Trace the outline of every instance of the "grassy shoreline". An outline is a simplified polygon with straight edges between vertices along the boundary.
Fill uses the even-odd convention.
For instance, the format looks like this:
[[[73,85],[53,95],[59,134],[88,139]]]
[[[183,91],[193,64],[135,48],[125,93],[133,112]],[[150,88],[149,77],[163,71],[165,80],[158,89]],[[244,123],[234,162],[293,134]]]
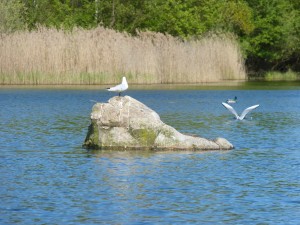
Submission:
[[[243,57],[238,43],[232,36],[216,36],[204,37],[198,40],[184,41],[169,35],[151,32],[142,32],[135,36],[100,27],[90,30],[76,29],[71,32],[65,32],[61,30],[42,28],[38,30],[13,33],[0,38],[0,84],[33,84],[37,85],[46,84],[110,84],[119,83],[122,76],[126,76],[129,82],[136,84],[200,83],[213,82],[221,82],[225,80],[246,80],[246,75]]]
[[[213,82],[191,83],[159,84],[138,84],[130,83],[129,81],[129,85],[130,89],[157,89],[155,88],[164,89],[179,89],[188,87],[193,88],[201,87],[224,86],[239,86],[244,85],[245,81],[244,80],[240,81],[236,80],[234,81],[230,80],[232,81]],[[60,88],[67,89],[105,89],[113,85],[115,85],[115,83],[111,83],[113,84],[93,84],[89,85],[83,84],[54,84],[56,85],[50,84],[31,85],[17,84],[5,84],[7,85],[0,84],[0,88],[12,88],[39,89],[62,89]]]
[[[249,90],[272,89],[300,89],[300,81],[265,81],[258,80],[254,81],[238,81],[216,82],[205,83],[191,84],[134,84],[129,84],[129,91],[134,90],[244,90],[242,89]],[[110,85],[0,85],[0,90],[7,89],[16,89],[39,90],[91,90],[106,91],[106,88]]]
[[[72,32],[65,32],[61,30],[42,28],[38,30],[18,32],[0,37],[0,85],[91,85],[111,85],[120,83],[122,76],[126,76],[129,83],[136,85],[186,85],[213,86],[219,83],[242,82],[249,80],[284,81],[300,80],[300,74],[290,71],[283,73],[275,71],[270,71],[257,77],[247,77],[244,61],[237,41],[232,36],[210,36],[197,40],[183,41],[169,35],[151,32],[142,32],[135,36],[100,27],[90,30],[76,29]]]

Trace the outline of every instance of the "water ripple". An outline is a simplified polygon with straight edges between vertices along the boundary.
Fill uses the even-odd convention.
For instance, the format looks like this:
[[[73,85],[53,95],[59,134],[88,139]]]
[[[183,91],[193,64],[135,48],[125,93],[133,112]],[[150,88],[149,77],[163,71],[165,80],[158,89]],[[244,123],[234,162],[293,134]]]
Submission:
[[[236,146],[233,151],[185,152],[163,152],[159,153],[132,151],[88,151],[81,148],[89,123],[89,115],[92,104],[88,99],[98,99],[105,102],[109,97],[105,91],[94,91],[8,90],[0,90],[0,110],[0,174],[1,191],[0,224],[277,224],[297,224],[300,219],[300,185],[299,181],[300,157],[299,151],[300,113],[299,91],[178,91],[131,91],[131,95],[158,111],[163,121],[184,133],[191,133],[210,138],[221,136],[227,138]],[[246,121],[236,121],[220,104],[223,98],[238,95],[240,102],[235,105],[239,112],[248,105],[260,103],[260,107]],[[280,102],[284,102],[284,107],[280,106]]]

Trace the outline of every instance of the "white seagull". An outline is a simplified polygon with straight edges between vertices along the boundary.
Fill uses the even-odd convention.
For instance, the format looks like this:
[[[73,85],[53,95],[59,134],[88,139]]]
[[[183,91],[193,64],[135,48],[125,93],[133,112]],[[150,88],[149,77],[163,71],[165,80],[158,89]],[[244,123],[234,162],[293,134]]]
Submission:
[[[126,78],[127,77],[123,77],[122,79],[122,83],[113,87],[109,88],[107,88],[108,91],[112,91],[120,93],[119,94],[119,96],[121,96],[121,92],[122,92],[128,89],[128,84]]]
[[[232,113],[234,114],[237,120],[243,120],[248,113],[258,107],[260,105],[256,105],[246,108],[242,113],[240,117],[236,112],[233,107],[226,103],[222,102],[222,105],[226,108]]]

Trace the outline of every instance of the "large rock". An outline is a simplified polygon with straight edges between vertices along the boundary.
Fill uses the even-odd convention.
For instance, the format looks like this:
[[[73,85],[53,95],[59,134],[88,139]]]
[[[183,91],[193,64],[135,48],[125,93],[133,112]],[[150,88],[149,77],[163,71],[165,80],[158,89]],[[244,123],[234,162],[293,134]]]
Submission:
[[[149,150],[228,150],[233,148],[233,145],[223,138],[218,138],[215,140],[208,140],[204,138],[186,135],[182,134],[172,127],[167,125],[161,121],[159,115],[144,104],[129,96],[121,97],[116,96],[112,98],[106,103],[96,103],[93,107],[91,115],[91,123],[84,145],[85,147],[95,149],[109,149],[124,150],[128,149]]]

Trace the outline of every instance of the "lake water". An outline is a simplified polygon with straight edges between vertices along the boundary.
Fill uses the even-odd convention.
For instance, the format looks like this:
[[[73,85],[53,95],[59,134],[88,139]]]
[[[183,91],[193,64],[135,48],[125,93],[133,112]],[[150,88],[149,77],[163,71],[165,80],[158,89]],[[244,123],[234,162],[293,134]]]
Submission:
[[[86,135],[93,101],[105,102],[115,94],[101,90],[25,89],[0,89],[0,195],[1,199],[0,212],[0,224],[152,224],[300,224],[300,86],[289,88],[257,88],[253,90],[242,89],[210,90],[197,89],[189,90],[130,90],[126,94],[140,100],[158,113],[163,121],[184,133],[192,133],[211,139],[218,137],[224,137],[234,144],[235,149],[230,151],[185,152],[88,151],[81,147]],[[248,120],[240,121],[233,120],[233,115],[222,106],[221,101],[238,96],[238,103],[233,105],[239,113],[246,107],[256,104],[261,105],[249,115]]]

